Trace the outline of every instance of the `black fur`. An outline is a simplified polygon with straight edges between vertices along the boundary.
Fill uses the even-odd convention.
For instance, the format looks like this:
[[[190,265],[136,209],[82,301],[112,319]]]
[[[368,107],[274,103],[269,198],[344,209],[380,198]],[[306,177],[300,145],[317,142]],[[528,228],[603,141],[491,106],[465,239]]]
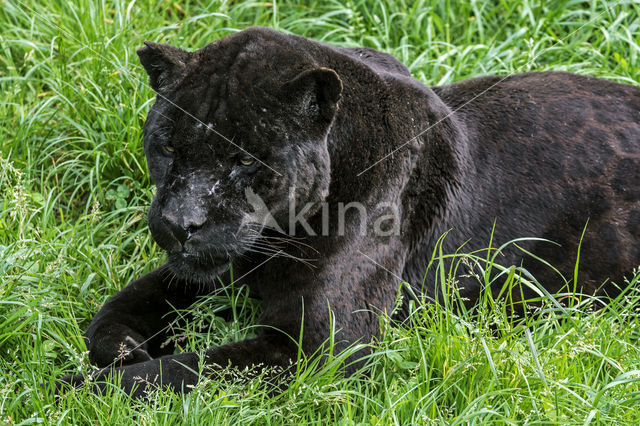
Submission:
[[[198,361],[204,361],[209,371],[230,364],[241,368],[259,363],[286,367],[297,355],[295,343],[304,314],[303,350],[311,354],[330,336],[330,308],[341,349],[352,342],[367,342],[378,333],[378,312],[391,312],[401,279],[435,299],[433,277],[422,280],[437,239],[451,228],[443,248],[451,252],[468,240],[465,252],[487,247],[495,220],[494,247],[517,237],[543,237],[561,243],[530,242],[521,244],[571,278],[582,229],[590,221],[582,243],[578,290],[593,293],[608,277],[619,283],[640,261],[640,88],[558,71],[466,80],[449,86],[429,88],[412,78],[405,66],[387,54],[364,48],[340,48],[263,28],[253,28],[224,38],[192,53],[169,46],[149,43],[137,52],[158,96],[145,124],[144,149],[157,192],[149,212],[149,226],[155,240],[168,252],[168,264],[134,282],[111,298],[95,317],[86,334],[90,360],[100,367],[110,367],[117,358],[124,390],[140,396],[151,382],[186,391],[197,382]],[[172,308],[187,308],[198,296],[212,291],[232,260],[236,278],[260,265],[246,280],[254,293],[263,299],[262,332],[257,338],[193,353],[174,354],[164,331]],[[289,200],[308,208],[301,216],[317,236],[301,225],[292,230],[306,244],[285,245],[286,256],[260,253],[280,235],[257,221],[250,194],[258,195],[282,229],[288,230]],[[522,265],[553,293],[566,283],[547,267],[510,248],[498,260],[505,265]],[[342,236],[336,213],[353,201],[367,208],[367,221],[361,225],[356,208],[347,209]],[[479,292],[480,282],[460,276],[461,291],[473,304]],[[382,235],[371,231],[390,210],[397,213],[399,221],[388,220],[384,229],[399,229]],[[328,235],[322,235],[323,208],[329,213]],[[291,257],[316,258],[308,268]],[[84,378],[72,375],[63,380],[78,385]],[[122,358],[122,349],[136,349]]]

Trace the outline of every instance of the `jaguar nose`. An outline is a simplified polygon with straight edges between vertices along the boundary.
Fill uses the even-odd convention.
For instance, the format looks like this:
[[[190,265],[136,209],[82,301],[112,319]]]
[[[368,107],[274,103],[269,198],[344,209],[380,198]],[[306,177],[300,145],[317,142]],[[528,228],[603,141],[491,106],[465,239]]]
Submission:
[[[172,220],[167,218],[168,217],[163,217],[162,219],[164,223],[169,229],[174,238],[182,245],[183,245],[189,237],[188,231],[181,226],[176,223]]]
[[[197,220],[189,220],[179,221],[172,217],[163,214],[162,219],[164,223],[175,238],[183,247],[185,242],[190,239],[193,234],[204,224],[204,221]],[[183,224],[178,223],[183,221]]]

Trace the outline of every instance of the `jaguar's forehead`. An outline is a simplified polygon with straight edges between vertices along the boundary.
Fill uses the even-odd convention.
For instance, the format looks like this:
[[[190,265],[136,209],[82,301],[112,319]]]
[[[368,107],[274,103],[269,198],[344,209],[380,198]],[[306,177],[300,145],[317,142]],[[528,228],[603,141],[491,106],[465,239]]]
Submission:
[[[174,103],[160,98],[149,112],[145,128],[145,146],[149,143],[169,144],[179,149],[180,153],[196,160],[208,161],[212,158],[230,158],[247,151],[260,156],[267,155],[275,146],[280,146],[283,139],[278,126],[266,107],[261,108],[262,117],[255,117],[253,113],[245,112],[243,116],[228,112],[224,101],[210,100],[198,100],[207,108],[202,114],[195,111],[185,111]]]
[[[286,35],[264,28],[252,28],[215,41],[192,53],[166,45],[149,45],[140,52],[142,62],[150,76],[151,83],[156,84],[157,100],[149,117],[148,128],[169,127],[191,140],[197,139],[201,133],[198,126],[215,129],[208,141],[233,142],[229,145],[287,145],[293,128],[298,129],[303,121],[302,117],[307,111],[300,108],[300,100],[292,97],[284,86],[305,71],[318,68],[313,50],[316,46],[312,42],[296,36]],[[157,73],[159,63],[164,71]]]
[[[190,111],[182,108],[174,102],[164,101],[158,101],[149,112],[145,128],[145,134],[164,137],[175,146],[208,146],[207,155],[214,151],[216,155],[221,154],[232,155],[247,149],[257,152],[261,152],[263,148],[279,145],[285,141],[282,120],[279,116],[278,111],[272,110],[270,105],[259,103],[246,103],[243,110],[237,102],[231,108],[226,99],[209,96],[198,100],[199,104]]]
[[[300,71],[316,66],[313,59],[296,38],[282,34],[266,28],[253,28],[226,37],[211,43],[191,54],[190,60],[185,63],[185,68],[173,92],[179,104],[196,109],[193,114],[200,117],[213,116],[209,110],[220,110],[217,122],[228,113],[254,111],[258,113],[270,105],[273,107],[279,105],[278,92],[283,84],[297,75]]]

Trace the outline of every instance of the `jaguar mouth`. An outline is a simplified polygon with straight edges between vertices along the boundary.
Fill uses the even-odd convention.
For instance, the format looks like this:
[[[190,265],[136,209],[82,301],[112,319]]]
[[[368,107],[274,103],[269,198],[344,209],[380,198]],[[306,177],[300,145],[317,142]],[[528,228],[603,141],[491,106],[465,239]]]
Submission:
[[[206,253],[193,253],[185,251],[168,252],[168,264],[172,271],[177,275],[187,280],[213,280],[219,275],[227,271],[233,259],[229,256],[223,256]]]

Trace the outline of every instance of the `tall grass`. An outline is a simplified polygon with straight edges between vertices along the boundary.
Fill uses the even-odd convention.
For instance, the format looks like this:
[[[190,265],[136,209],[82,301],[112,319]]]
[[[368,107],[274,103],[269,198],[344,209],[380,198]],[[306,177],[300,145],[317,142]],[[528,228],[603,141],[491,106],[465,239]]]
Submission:
[[[90,369],[81,334],[104,301],[128,282],[162,263],[163,256],[146,231],[145,212],[152,193],[141,144],[142,125],[153,97],[134,51],[146,40],[169,42],[191,50],[250,25],[262,25],[343,46],[365,45],[394,54],[425,84],[442,84],[474,76],[548,69],[573,71],[631,84],[640,82],[640,5],[634,1],[494,0],[250,2],[223,1],[115,0],[0,0],[0,317],[0,423],[186,423],[190,424],[245,423],[482,423],[539,423],[640,422],[638,320],[632,306],[639,296],[630,290],[604,309],[594,312],[586,299],[561,309],[549,298],[536,314],[518,322],[505,315],[504,302],[492,301],[474,319],[443,306],[417,305],[409,321],[398,325],[381,315],[382,338],[375,342],[368,373],[345,379],[337,373],[340,354],[321,367],[311,358],[282,395],[269,396],[260,372],[252,380],[206,380],[186,397],[156,392],[147,401],[129,402],[120,392],[97,397],[80,388],[56,403],[40,386],[63,374]],[[192,350],[250,335],[259,307],[242,288],[232,288],[226,297],[206,300],[197,306],[195,319],[183,329],[182,348]],[[237,315],[228,322],[215,315],[218,308],[233,306]]]

